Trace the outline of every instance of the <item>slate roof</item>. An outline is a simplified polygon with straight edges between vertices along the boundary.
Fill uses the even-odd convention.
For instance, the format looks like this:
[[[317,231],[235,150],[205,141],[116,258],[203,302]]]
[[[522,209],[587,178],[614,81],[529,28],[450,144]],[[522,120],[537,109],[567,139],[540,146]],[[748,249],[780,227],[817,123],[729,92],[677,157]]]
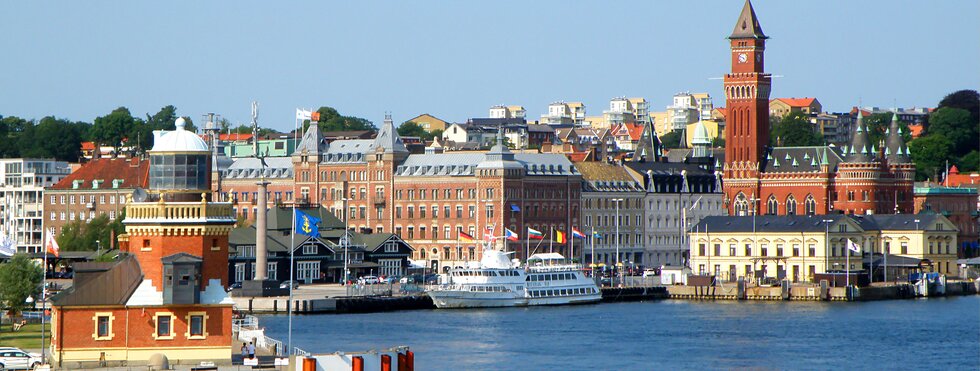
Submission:
[[[327,147],[327,143],[320,131],[318,125],[311,124],[303,135],[302,139],[295,149],[294,154],[303,154],[301,153],[316,154],[322,152]]]
[[[476,152],[458,153],[451,152],[438,154],[410,154],[405,161],[396,168],[395,175],[400,176],[474,176],[476,167],[485,159],[485,154]],[[560,176],[575,175],[580,174],[568,159],[560,154],[520,153],[514,155],[515,160],[524,167],[527,175],[538,176]]]
[[[706,216],[693,227],[689,229],[690,233],[696,231],[712,233],[717,232],[750,232],[755,231],[760,233],[765,232],[826,232],[826,227],[822,220],[833,220],[833,225],[848,216],[840,214],[805,216],[797,215],[793,216],[787,215],[768,215],[746,216]]]
[[[93,181],[100,180],[98,189],[112,189],[114,179],[121,179],[123,183],[117,184],[117,188],[147,188],[148,182],[149,160],[113,158],[97,158],[86,163],[47,189],[72,189],[75,182],[80,180],[79,189],[93,189]]]
[[[643,191],[643,187],[632,178],[624,167],[600,162],[579,162],[574,164],[582,174],[582,185],[583,191],[599,191],[614,192]]]
[[[838,164],[844,160],[841,157],[832,147],[824,146],[809,146],[807,147],[777,147],[772,149],[765,159],[763,167],[765,173],[787,173],[810,172],[819,172],[825,157],[830,172],[834,172]]]
[[[763,32],[750,1],[746,0],[737,22],[732,33],[729,37],[729,39],[738,39],[749,38],[764,39],[768,38]]]
[[[918,214],[887,214],[865,215],[856,215],[852,217],[866,230],[925,230],[929,228],[934,228],[935,224],[945,218],[939,214],[931,213],[920,213]],[[919,219],[919,223],[914,222]]]
[[[222,173],[222,178],[229,179],[259,179],[263,174],[265,178],[276,179],[291,179],[293,176],[293,164],[291,158],[287,157],[269,157],[262,159],[266,162],[264,169],[260,160],[252,157],[243,157],[235,159],[231,165]]]
[[[382,149],[384,153],[408,153],[408,151],[394,126],[392,119],[390,115],[386,115],[384,122],[371,147],[372,150]]]
[[[536,124],[530,124],[528,125],[527,126],[527,132],[531,132],[554,133],[555,129],[552,127],[548,125]]]
[[[121,259],[110,263],[90,263],[78,262],[73,265],[74,275],[72,286],[51,297],[52,305],[57,307],[68,306],[113,305],[124,305],[143,280],[143,275],[136,259],[130,255],[124,255]]]

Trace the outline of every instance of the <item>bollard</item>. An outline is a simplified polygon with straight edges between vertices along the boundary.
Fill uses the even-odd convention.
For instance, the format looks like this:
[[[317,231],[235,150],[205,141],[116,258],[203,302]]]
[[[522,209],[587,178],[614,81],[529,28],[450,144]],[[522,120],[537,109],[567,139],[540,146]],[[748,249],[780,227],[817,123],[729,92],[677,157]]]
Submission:
[[[307,357],[303,359],[303,363],[302,370],[305,371],[316,371],[317,365],[316,359],[314,358]]]
[[[391,356],[386,354],[382,354],[380,358],[381,358],[381,371],[391,371]]]
[[[350,370],[355,371],[364,371],[364,362],[363,357],[359,356],[354,356],[351,361],[352,369]]]
[[[407,371],[407,358],[405,354],[403,353],[398,353],[397,358],[397,370],[400,371]]]
[[[413,352],[409,350],[407,351],[406,352],[406,371],[414,371],[414,352]]]

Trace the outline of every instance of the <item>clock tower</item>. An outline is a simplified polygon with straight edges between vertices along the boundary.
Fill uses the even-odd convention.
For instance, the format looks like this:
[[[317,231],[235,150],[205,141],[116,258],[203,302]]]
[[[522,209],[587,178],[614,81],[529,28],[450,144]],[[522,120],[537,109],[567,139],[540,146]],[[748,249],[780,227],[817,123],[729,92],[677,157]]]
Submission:
[[[724,173],[724,191],[730,215],[753,213],[757,208],[755,199],[759,198],[760,173],[765,161],[769,143],[769,98],[771,83],[771,76],[764,72],[764,60],[765,42],[768,38],[763,32],[750,1],[746,0],[743,8],[732,33],[729,37],[731,50],[731,72],[725,75],[724,82],[727,109],[726,122],[726,143]],[[751,208],[749,202],[755,204]]]

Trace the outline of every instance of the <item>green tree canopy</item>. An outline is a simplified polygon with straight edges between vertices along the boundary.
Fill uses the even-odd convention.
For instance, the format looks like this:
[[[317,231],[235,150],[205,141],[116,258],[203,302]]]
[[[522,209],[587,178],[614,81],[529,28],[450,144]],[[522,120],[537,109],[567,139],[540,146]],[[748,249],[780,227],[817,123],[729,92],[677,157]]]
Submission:
[[[27,297],[37,295],[40,291],[40,284],[42,280],[42,267],[35,263],[24,254],[15,254],[8,262],[0,264],[0,304],[13,314],[19,313],[29,304],[25,303]]]
[[[946,108],[946,107],[963,109],[969,112],[971,117],[971,123],[976,125],[980,120],[980,94],[975,90],[961,90],[952,93],[943,98],[938,104],[937,109]]]
[[[980,154],[977,150],[973,150],[959,159],[956,163],[958,168],[962,172],[974,172],[980,170]]]
[[[113,238],[125,232],[122,223],[125,215],[120,215],[114,220],[110,220],[106,214],[102,214],[86,222],[76,221],[71,221],[64,226],[56,239],[62,250],[69,251],[94,251],[100,247],[104,250],[108,250],[116,246],[116,242]]]
[[[909,149],[911,153],[911,157],[916,166],[916,180],[934,179],[939,170],[945,167],[945,162],[948,158],[953,145],[952,141],[940,134],[933,134],[912,140],[909,144]]]
[[[951,155],[960,157],[975,149],[979,146],[980,131],[978,131],[978,122],[972,120],[970,112],[959,108],[945,107],[937,110],[932,113],[929,118],[929,126],[927,130],[927,135],[942,135],[949,139],[953,144]]]
[[[92,139],[98,143],[111,146],[117,151],[122,147],[124,141],[133,131],[136,120],[127,108],[123,107],[119,107],[107,115],[98,117],[95,119],[93,127],[91,131]]]
[[[816,132],[814,126],[810,123],[806,114],[801,112],[791,112],[785,116],[773,125],[770,135],[770,145],[775,147],[814,146],[825,145],[822,136]]]
[[[362,118],[340,115],[337,110],[331,107],[322,106],[317,111],[320,115],[318,122],[321,131],[327,132],[332,131],[370,130],[375,132],[377,129],[371,121]]]
[[[675,130],[667,133],[660,137],[661,143],[667,148],[683,148],[682,141],[685,141],[686,145],[686,138],[683,138],[681,130]]]
[[[417,123],[410,121],[406,121],[398,127],[397,131],[400,136],[407,136],[418,137],[424,140],[430,140],[433,135],[429,133]]]

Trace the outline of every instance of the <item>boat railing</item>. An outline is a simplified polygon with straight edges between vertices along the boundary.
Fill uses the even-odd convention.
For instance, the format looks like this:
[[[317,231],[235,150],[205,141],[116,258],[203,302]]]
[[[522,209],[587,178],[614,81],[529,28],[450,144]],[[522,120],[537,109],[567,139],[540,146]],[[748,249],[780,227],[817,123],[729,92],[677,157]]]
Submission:
[[[542,265],[534,266],[534,265],[527,267],[527,271],[530,273],[562,272],[575,271],[579,271],[583,269],[582,265],[576,264],[562,264],[560,265]]]

